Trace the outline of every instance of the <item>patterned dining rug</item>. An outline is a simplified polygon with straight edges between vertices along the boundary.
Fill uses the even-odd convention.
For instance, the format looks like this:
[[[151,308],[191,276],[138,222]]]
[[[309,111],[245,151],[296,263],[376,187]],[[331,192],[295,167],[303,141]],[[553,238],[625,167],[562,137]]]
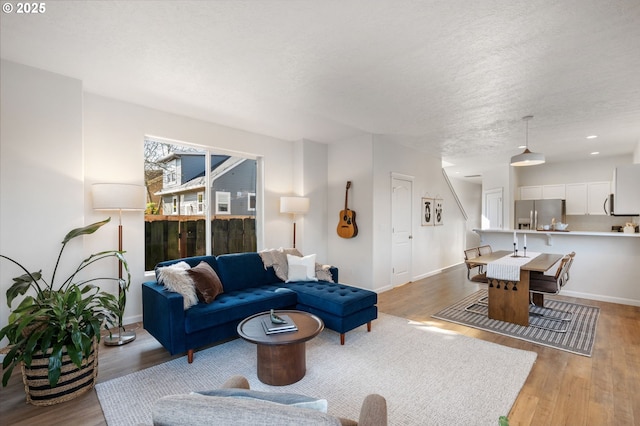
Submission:
[[[567,315],[559,312],[571,312],[573,316],[571,321],[563,322],[546,320],[534,315],[530,315],[530,326],[527,327],[488,318],[488,306],[476,302],[487,295],[487,290],[481,290],[473,294],[433,315],[434,318],[456,323],[554,348],[589,357],[591,356],[596,334],[596,330],[600,309],[597,307],[546,298],[544,308],[533,307],[529,312],[534,313],[543,313],[558,317],[563,317]],[[544,326],[556,330],[566,328],[567,332],[550,331],[532,325]],[[472,305],[473,313],[464,309]],[[550,311],[547,307],[556,311]]]

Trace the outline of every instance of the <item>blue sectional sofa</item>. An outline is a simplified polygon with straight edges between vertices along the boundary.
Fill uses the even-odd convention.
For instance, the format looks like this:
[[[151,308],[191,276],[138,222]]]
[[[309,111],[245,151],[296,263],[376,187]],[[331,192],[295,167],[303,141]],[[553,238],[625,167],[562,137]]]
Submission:
[[[330,270],[334,283],[326,281],[283,282],[275,273],[273,267],[265,268],[259,253],[241,253],[215,256],[201,256],[162,262],[156,266],[156,271],[161,267],[184,261],[193,267],[204,261],[214,269],[221,280],[224,290],[214,301],[208,304],[201,302],[185,310],[182,295],[166,290],[162,284],[155,281],[142,283],[144,328],[162,344],[172,355],[186,352],[191,364],[194,350],[212,343],[237,336],[237,324],[248,316],[271,309],[295,309],[315,314],[323,320],[326,327],[340,333],[340,343],[344,344],[346,332],[365,324],[371,331],[371,321],[377,318],[377,293],[338,283],[338,270],[332,266]]]

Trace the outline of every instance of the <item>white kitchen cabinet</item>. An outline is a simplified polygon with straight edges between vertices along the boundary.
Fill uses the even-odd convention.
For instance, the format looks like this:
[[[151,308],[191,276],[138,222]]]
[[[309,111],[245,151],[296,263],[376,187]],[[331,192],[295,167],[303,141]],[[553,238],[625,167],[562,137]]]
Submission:
[[[586,215],[588,210],[587,207],[587,197],[588,192],[586,183],[575,183],[573,184],[566,184],[566,202],[565,206],[567,215]]]
[[[603,205],[610,193],[610,182],[589,182],[587,183],[582,183],[566,184],[566,215],[606,215]]]
[[[542,199],[542,186],[521,186],[520,189],[520,200],[535,200]]]
[[[639,187],[640,181],[640,164],[631,164],[628,165],[616,167],[614,174],[614,181],[611,188],[614,195],[614,213],[619,215],[640,214],[640,191]]]
[[[588,194],[587,198],[588,206],[587,210],[589,215],[605,215],[607,214],[604,209],[605,200],[607,200],[611,192],[611,186],[610,182],[590,182],[588,185]]]
[[[542,199],[566,199],[566,193],[565,184],[558,184],[554,185],[542,185]]]
[[[553,185],[520,186],[520,200],[529,200],[552,199],[565,199],[565,184],[555,184]]]

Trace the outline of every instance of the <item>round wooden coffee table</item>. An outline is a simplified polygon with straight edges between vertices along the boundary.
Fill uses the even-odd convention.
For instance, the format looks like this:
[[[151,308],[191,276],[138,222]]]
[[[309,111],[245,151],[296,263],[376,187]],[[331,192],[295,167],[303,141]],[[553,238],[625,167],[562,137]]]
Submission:
[[[316,316],[305,312],[292,310],[280,310],[275,312],[281,316],[287,314],[299,329],[296,331],[273,334],[266,334],[262,322],[263,318],[270,322],[270,312],[260,313],[247,318],[240,323],[237,328],[238,334],[244,339],[257,345],[257,374],[260,381],[266,384],[280,386],[292,384],[302,379],[306,372],[306,342],[319,334],[325,328],[322,320]]]

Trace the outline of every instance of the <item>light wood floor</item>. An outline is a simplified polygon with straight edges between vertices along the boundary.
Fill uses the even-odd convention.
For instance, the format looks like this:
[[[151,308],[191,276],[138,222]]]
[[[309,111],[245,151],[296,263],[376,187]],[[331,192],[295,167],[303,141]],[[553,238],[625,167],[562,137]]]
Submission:
[[[467,281],[464,267],[457,267],[440,274],[379,294],[379,310],[383,312],[432,324],[483,340],[538,353],[538,358],[531,373],[509,415],[510,425],[640,425],[640,307],[636,307],[565,297],[561,299],[599,306],[601,310],[593,356],[589,358],[430,318],[432,314],[474,292],[480,287]],[[50,407],[36,407],[26,404],[20,373],[15,371],[8,387],[0,390],[0,425],[106,425],[95,390],[72,401]],[[99,382],[125,375],[173,359],[155,340],[136,324],[138,337],[134,342],[122,347],[100,347]],[[350,341],[347,332],[346,345]]]

